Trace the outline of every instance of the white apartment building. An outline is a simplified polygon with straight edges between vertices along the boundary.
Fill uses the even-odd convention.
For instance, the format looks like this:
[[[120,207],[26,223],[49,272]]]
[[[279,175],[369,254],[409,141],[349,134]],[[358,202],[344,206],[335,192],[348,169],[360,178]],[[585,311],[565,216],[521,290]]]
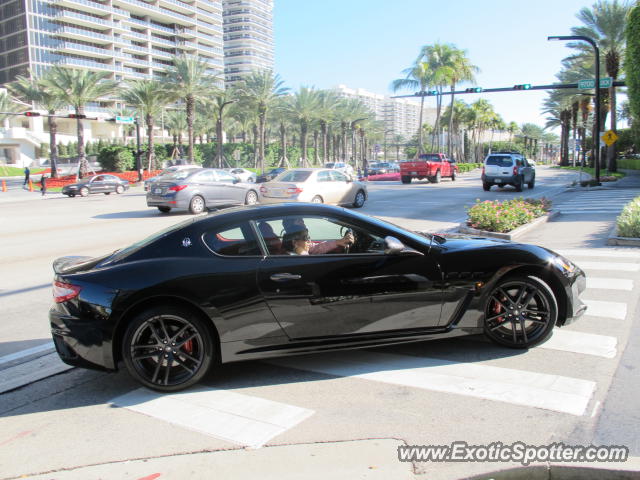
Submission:
[[[401,135],[407,141],[416,134],[419,123],[419,117],[420,105],[419,100],[404,98],[392,98],[389,96],[373,93],[363,89],[351,89],[344,85],[338,85],[335,89],[338,94],[345,98],[356,98],[363,102],[375,115],[376,120],[383,121],[385,129],[387,133],[387,138],[397,135]],[[435,108],[425,106],[423,112],[423,123],[429,123],[433,124],[435,122],[436,112]]]
[[[224,55],[225,79],[228,86],[238,81],[251,72],[257,70],[274,70],[273,0],[223,0]]]

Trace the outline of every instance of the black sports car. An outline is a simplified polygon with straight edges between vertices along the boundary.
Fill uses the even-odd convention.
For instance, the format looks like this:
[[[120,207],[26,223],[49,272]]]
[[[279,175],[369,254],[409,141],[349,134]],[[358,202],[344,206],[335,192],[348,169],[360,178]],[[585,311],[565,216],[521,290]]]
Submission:
[[[214,364],[334,349],[361,347],[482,333],[498,344],[514,348],[529,348],[548,339],[554,327],[565,325],[581,315],[587,307],[578,299],[586,284],[585,274],[570,261],[543,247],[491,239],[420,234],[347,209],[318,204],[282,204],[234,208],[190,219],[125,248],[98,258],[62,257],[54,262],[54,304],[49,313],[55,347],[63,361],[76,366],[114,370],[122,360],[132,375],[145,386],[162,391],[177,391],[198,382]],[[301,234],[298,240],[311,244],[310,255],[296,255],[287,250],[292,236]],[[339,243],[336,239],[350,238],[355,241]]]
[[[91,194],[100,193],[109,194],[113,192],[120,194],[129,188],[129,182],[114,175],[106,174],[92,176],[77,183],[67,185],[62,188],[62,193],[70,197],[74,197],[78,195],[85,197]]]

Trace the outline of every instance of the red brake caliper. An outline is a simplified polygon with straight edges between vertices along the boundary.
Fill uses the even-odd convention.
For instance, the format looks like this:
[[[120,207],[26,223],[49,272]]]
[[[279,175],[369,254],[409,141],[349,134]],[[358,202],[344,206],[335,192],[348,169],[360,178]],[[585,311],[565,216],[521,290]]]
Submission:
[[[494,301],[494,304],[492,309],[494,314],[498,314],[502,312],[503,308],[501,304],[497,301]],[[496,319],[497,324],[498,323],[502,323],[504,320],[504,316],[501,316]],[[501,299],[502,302],[506,299]]]

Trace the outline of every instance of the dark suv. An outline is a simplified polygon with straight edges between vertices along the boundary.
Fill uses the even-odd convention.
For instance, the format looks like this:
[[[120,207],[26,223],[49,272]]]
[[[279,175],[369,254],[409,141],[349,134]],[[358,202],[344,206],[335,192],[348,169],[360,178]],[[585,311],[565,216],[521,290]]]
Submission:
[[[528,162],[524,156],[518,153],[501,153],[496,152],[488,155],[485,159],[482,174],[483,189],[488,192],[493,185],[497,185],[502,188],[506,185],[511,185],[515,187],[516,191],[521,192],[525,183],[530,189],[534,188],[535,182],[535,168],[532,164]]]

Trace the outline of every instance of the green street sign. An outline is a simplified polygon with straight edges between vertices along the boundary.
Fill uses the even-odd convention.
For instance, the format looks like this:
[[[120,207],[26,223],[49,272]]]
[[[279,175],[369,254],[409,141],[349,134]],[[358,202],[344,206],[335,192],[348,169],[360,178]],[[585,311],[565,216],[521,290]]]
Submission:
[[[595,79],[582,79],[584,80],[579,80],[578,85],[578,89],[591,89],[595,88]],[[610,77],[600,77],[600,88],[610,88],[613,84],[613,79]]]
[[[133,124],[135,120],[134,117],[130,117],[116,116],[115,118],[115,122],[121,124]]]

